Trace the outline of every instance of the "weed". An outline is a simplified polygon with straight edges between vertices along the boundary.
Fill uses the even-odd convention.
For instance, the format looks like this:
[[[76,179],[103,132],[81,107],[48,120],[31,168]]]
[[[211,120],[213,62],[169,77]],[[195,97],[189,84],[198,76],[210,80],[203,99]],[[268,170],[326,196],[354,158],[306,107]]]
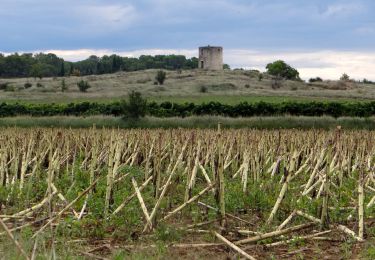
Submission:
[[[170,242],[176,242],[180,240],[183,234],[182,231],[175,228],[173,226],[162,223],[160,224],[159,224],[155,232],[155,236],[157,241]]]

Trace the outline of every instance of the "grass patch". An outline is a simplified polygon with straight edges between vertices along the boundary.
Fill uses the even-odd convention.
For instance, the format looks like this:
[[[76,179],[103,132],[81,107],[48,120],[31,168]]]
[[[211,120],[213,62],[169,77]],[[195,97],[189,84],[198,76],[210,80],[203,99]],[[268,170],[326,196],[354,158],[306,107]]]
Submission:
[[[312,129],[334,129],[339,125],[344,129],[358,129],[375,130],[375,118],[357,118],[345,117],[336,119],[332,117],[306,117],[288,116],[266,117],[234,118],[215,116],[197,116],[182,118],[164,118],[146,117],[139,120],[124,120],[118,117],[104,116],[81,117],[65,116],[43,117],[37,117],[19,116],[19,117],[0,118],[0,127],[55,127],[78,128],[88,128],[94,125],[98,127],[115,128],[191,128],[212,129],[217,128],[219,122],[223,128],[244,128],[267,129]]]

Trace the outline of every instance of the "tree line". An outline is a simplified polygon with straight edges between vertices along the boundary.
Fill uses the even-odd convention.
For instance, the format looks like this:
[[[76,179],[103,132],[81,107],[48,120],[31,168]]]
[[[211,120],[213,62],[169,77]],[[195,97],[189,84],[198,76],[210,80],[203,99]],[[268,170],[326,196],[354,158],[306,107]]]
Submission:
[[[33,77],[37,78],[48,77],[59,77],[72,75],[77,76],[113,73],[121,71],[135,71],[149,69],[165,69],[169,70],[188,69],[193,69],[198,67],[198,59],[194,57],[189,59],[182,55],[158,55],[154,56],[148,55],[142,55],[138,58],[126,57],[122,57],[114,54],[114,55],[99,57],[94,55],[84,60],[75,62],[70,62],[63,59],[52,53],[44,54],[45,53],[33,54],[29,53],[21,54],[16,53],[6,56],[0,53],[0,77],[6,77],[10,78],[17,77]]]
[[[54,116],[58,115],[75,116],[103,115],[122,116],[128,115],[135,117],[147,115],[157,117],[184,117],[196,115],[216,115],[232,117],[270,116],[283,115],[306,116],[324,116],[341,117],[345,116],[354,117],[369,117],[375,115],[375,102],[318,102],[314,101],[310,102],[291,102],[274,103],[262,102],[250,103],[244,102],[234,105],[223,104],[218,102],[212,102],[199,104],[189,103],[182,104],[167,102],[160,103],[152,102],[146,102],[140,97],[135,95],[133,99],[108,103],[85,102],[64,104],[36,104],[14,103],[0,103],[0,117],[9,117],[21,115],[38,116]]]

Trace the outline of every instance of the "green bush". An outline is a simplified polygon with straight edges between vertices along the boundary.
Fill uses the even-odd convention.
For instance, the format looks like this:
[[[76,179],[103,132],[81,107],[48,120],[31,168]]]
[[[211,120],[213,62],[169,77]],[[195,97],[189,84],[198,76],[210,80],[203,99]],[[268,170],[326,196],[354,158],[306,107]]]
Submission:
[[[27,82],[27,83],[24,84],[24,88],[27,89],[32,87],[32,83]]]
[[[4,82],[6,83],[0,83],[0,90],[5,90],[9,84],[10,83]]]
[[[124,118],[137,119],[138,119],[145,116],[147,111],[147,100],[142,97],[141,93],[133,91],[132,91],[129,96],[127,102],[123,101],[122,102],[122,113]]]
[[[15,87],[10,85],[7,85],[5,89],[4,90],[4,91],[9,92],[14,92],[15,91]]]
[[[61,84],[61,91],[64,92],[67,90],[68,90],[68,88],[66,84],[65,79],[62,79]]]
[[[82,80],[78,82],[77,85],[80,91],[83,92],[87,92],[88,89],[91,88],[90,84],[86,81]]]
[[[208,89],[207,87],[202,85],[200,88],[200,92],[203,93],[207,93]]]
[[[319,82],[323,82],[322,78],[318,77],[314,78],[310,78],[309,81],[310,83]]]
[[[367,102],[290,102],[272,103],[262,102],[250,103],[244,102],[234,105],[223,104],[218,102],[212,102],[199,104],[189,103],[182,104],[167,102],[160,103],[152,102],[147,102],[138,92],[134,92],[129,95],[129,99],[125,102],[102,103],[86,102],[63,104],[36,104],[14,103],[0,103],[0,117],[8,117],[20,115],[41,116],[47,116],[68,115],[75,116],[104,115],[123,116],[127,118],[138,118],[147,115],[158,117],[179,117],[211,115],[230,117],[276,116],[286,115],[297,116],[313,116],[354,117],[366,117],[375,116],[375,101]]]
[[[162,70],[159,70],[157,73],[156,78],[155,76],[155,80],[160,84],[158,85],[163,85],[165,81],[166,77],[166,72]]]

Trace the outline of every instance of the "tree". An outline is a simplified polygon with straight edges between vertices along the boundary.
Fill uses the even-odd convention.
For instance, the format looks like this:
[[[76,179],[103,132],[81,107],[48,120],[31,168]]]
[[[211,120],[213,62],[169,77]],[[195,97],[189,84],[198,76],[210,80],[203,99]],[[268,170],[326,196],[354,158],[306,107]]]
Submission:
[[[3,54],[1,52],[0,54],[0,75],[1,77],[4,73],[4,68],[5,58]]]
[[[86,81],[82,80],[78,82],[77,85],[80,91],[83,92],[87,92],[87,89],[91,88],[90,84]]]
[[[300,80],[299,76],[299,72],[294,68],[287,64],[284,61],[280,60],[279,60],[272,63],[270,63],[266,66],[267,72],[271,75],[281,77],[285,79],[294,80]]]
[[[31,77],[42,79],[43,75],[43,68],[42,64],[38,63],[34,64],[31,68],[30,72],[30,76],[33,76]]]
[[[121,104],[121,108],[123,116],[123,118],[138,119],[145,116],[147,111],[147,100],[142,97],[141,93],[134,91],[133,91],[129,94],[128,99],[128,101],[122,101]]]
[[[340,78],[341,81],[350,81],[350,76],[348,74],[344,73]]]
[[[362,82],[365,84],[375,84],[375,82],[372,81],[365,78],[364,78]]]
[[[74,66],[73,63],[70,63],[70,71],[69,75],[72,75],[74,70]]]
[[[67,62],[63,59],[52,53],[47,54],[43,53],[34,54],[30,53],[25,53],[21,55],[17,53],[11,54],[6,56],[0,53],[0,77],[26,77],[32,74],[38,74],[44,77],[52,77],[68,75],[72,75],[75,70],[80,71],[80,75],[86,75],[110,73],[114,73],[120,71],[137,71],[147,69],[165,69],[170,70],[195,69],[198,65],[198,59],[194,57],[189,59],[182,55],[142,55],[138,58],[123,57],[115,55],[99,57],[92,55],[87,59],[75,62]],[[34,64],[39,64],[39,74],[35,70],[31,71]]]
[[[230,65],[226,64],[223,64],[223,69],[226,70],[230,70]]]
[[[64,75],[65,77],[65,65],[63,61],[61,64],[61,67],[59,76],[63,77]]]
[[[157,82],[161,85],[163,85],[166,78],[166,72],[162,70],[159,70],[157,73],[156,77],[155,78]]]

